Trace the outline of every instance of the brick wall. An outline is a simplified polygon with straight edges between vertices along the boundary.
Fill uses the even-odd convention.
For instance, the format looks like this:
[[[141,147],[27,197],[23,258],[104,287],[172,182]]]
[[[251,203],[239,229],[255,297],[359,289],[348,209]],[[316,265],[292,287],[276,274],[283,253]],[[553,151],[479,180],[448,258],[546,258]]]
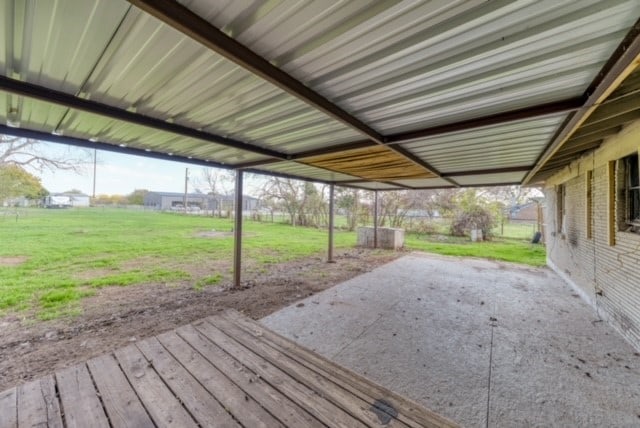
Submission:
[[[640,122],[636,122],[605,142],[600,149],[574,163],[547,181],[545,190],[546,202],[545,218],[547,222],[545,230],[549,265],[568,281],[595,309],[601,317],[610,323],[639,350],[640,348],[640,234],[619,231],[615,225],[615,245],[609,245],[609,189],[608,162],[619,159],[631,153],[637,153],[640,147]],[[566,212],[563,232],[558,231],[557,218],[557,185],[565,185],[566,199]],[[592,238],[587,238],[587,172],[592,170]],[[617,201],[621,195],[615,194],[617,208],[621,205]]]

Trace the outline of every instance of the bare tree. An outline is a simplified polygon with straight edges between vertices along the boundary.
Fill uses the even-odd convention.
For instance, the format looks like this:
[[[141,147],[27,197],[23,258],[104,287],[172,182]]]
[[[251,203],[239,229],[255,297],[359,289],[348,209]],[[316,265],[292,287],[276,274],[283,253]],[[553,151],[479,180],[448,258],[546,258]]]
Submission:
[[[84,150],[80,149],[72,151],[67,149],[65,153],[58,155],[48,154],[43,151],[43,143],[36,140],[16,137],[5,135],[0,135],[0,165],[13,165],[39,172],[46,170],[68,170],[78,173],[82,172],[83,168],[90,160],[90,153]]]
[[[295,226],[298,217],[304,203],[303,199],[304,193],[304,189],[302,186],[302,182],[295,180],[276,177],[271,177],[265,183],[261,191],[261,197],[269,205],[280,207],[286,211],[290,218],[291,224]]]
[[[495,201],[500,202],[508,206],[511,206],[528,203],[529,199],[541,195],[540,189],[533,187],[524,187],[517,185],[513,185],[511,186],[499,186],[483,188],[478,189],[479,196],[483,196],[490,201]]]
[[[361,206],[360,200],[361,196],[359,189],[342,188],[338,188],[336,194],[336,206],[343,211],[346,216],[348,230],[351,231],[355,230],[360,216]]]
[[[415,200],[411,197],[412,195],[411,191],[388,191],[379,193],[381,210],[379,221],[379,226],[385,226],[385,224],[388,220],[389,227],[402,227],[404,221],[409,211],[410,210],[415,208]]]
[[[211,195],[215,198],[218,211],[218,216],[222,218],[222,208],[224,196],[232,194],[235,177],[232,171],[213,168],[203,168],[200,177],[197,181],[197,186],[201,186],[206,189],[205,193]]]
[[[261,191],[261,197],[266,206],[272,209],[281,209],[287,213],[292,225],[313,226],[317,227],[327,223],[328,210],[327,205],[327,191],[326,186],[319,187],[313,183],[275,177],[271,177],[264,184]]]

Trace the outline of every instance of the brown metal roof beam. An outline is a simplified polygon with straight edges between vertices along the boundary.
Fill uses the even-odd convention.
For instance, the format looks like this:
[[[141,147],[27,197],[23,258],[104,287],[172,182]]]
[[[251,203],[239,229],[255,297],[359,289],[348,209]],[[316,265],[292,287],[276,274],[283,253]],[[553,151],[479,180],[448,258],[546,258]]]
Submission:
[[[0,75],[0,90],[19,95],[94,114],[175,134],[206,141],[233,148],[280,159],[287,160],[287,155],[265,148],[251,145],[243,142],[180,125],[107,105],[37,85],[8,78]]]
[[[302,152],[299,152],[291,155],[292,160],[297,160],[304,159],[317,156],[333,154],[340,153],[346,151],[374,147],[378,145],[370,140],[361,140],[359,141],[351,142],[318,149],[314,149]]]
[[[335,183],[330,181],[319,179],[315,179],[284,173],[272,171],[267,171],[256,169],[245,169],[244,172],[247,173],[257,174],[275,177],[289,179],[293,179],[308,182],[326,184],[337,184],[338,182]]]
[[[403,189],[409,190],[413,190],[413,187],[405,185],[392,181],[378,181],[381,183],[393,186],[396,186]]]
[[[582,106],[582,98],[573,98],[548,104],[544,104],[487,116],[440,126],[431,127],[405,133],[394,134],[387,137],[388,140],[387,145],[395,145],[411,139],[428,137],[452,132],[461,131],[518,120],[522,120],[556,113],[569,112],[577,109]],[[295,160],[321,155],[336,153],[346,150],[370,147],[375,144],[368,140],[364,140],[318,149],[292,154],[291,158]]]
[[[522,166],[508,167],[489,169],[474,170],[443,173],[442,175],[443,177],[460,176],[479,175],[494,174],[514,172],[525,172],[530,170],[534,166],[530,165],[524,165]]]
[[[584,99],[580,97],[530,107],[491,115],[443,125],[412,131],[394,134],[387,136],[387,144],[393,144],[437,135],[493,125],[547,115],[566,112],[579,109],[583,104]]]
[[[235,169],[242,169],[253,168],[258,166],[269,165],[275,163],[281,162],[284,160],[278,159],[266,159],[262,160],[259,160],[250,162],[240,163],[231,166]]]
[[[204,19],[176,1],[168,0],[127,0],[132,4],[162,21],[171,27],[197,41],[212,50],[256,75],[268,81],[292,95],[350,127],[378,144],[386,144],[386,138],[371,127],[268,61],[250,49],[224,33]],[[420,166],[439,176],[439,172],[417,157],[403,149],[392,149]],[[453,185],[457,184],[451,180]]]
[[[379,143],[384,143],[384,137],[372,128],[308,87],[287,73],[278,68],[265,59],[234,39],[228,36],[210,23],[184,6],[173,0],[128,0],[131,4],[154,16],[173,28],[188,36],[221,55],[300,99]]]
[[[529,184],[536,176],[538,172],[552,157],[556,152],[589,117],[596,109],[616,88],[637,66],[636,61],[640,53],[640,20],[639,18],[585,92],[584,96],[585,100],[583,106],[570,117],[563,125],[547,147],[536,161],[535,166],[525,177],[522,182],[523,185]]]
[[[454,187],[459,185],[452,179],[443,177],[439,171],[433,167],[428,163],[412,153],[408,150],[403,147],[397,146],[392,147],[388,147],[392,150],[401,155],[420,166],[432,172],[436,175],[451,183]]]
[[[315,179],[284,173],[279,172],[267,171],[256,169],[245,169],[244,172],[254,174],[290,179],[314,183],[329,184],[333,184],[337,186],[345,187],[363,190],[372,190],[367,188],[351,184],[349,182],[335,181],[330,181],[319,179]]]

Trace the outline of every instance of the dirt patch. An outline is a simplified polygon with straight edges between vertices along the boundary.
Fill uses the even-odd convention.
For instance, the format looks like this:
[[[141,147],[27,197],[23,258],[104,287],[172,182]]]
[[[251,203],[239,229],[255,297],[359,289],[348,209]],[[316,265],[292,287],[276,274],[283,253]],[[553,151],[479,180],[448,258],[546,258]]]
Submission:
[[[195,234],[196,237],[211,238],[224,238],[231,237],[233,236],[233,232],[213,231],[201,231],[196,233]]]
[[[355,249],[337,252],[335,264],[327,265],[323,254],[290,262],[266,265],[257,270],[247,267],[242,290],[231,289],[227,279],[218,286],[195,290],[191,281],[172,287],[154,284],[125,287],[108,287],[98,290],[96,295],[82,300],[84,313],[76,318],[37,322],[23,313],[16,313],[0,318],[0,391],[134,342],[221,311],[227,308],[233,308],[255,319],[261,318],[287,305],[365,272],[399,257],[403,253]]]
[[[27,261],[29,259],[25,256],[13,256],[9,257],[9,256],[4,257],[0,256],[0,266],[6,267],[17,266]]]

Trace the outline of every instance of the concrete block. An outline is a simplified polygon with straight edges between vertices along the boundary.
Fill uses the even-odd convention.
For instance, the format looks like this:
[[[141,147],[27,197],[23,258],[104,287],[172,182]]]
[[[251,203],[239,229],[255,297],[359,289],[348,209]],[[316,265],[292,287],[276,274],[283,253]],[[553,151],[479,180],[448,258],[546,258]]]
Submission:
[[[399,249],[404,247],[404,229],[396,228],[386,228],[378,227],[378,248],[391,249]],[[374,248],[374,227],[358,227],[357,232],[357,245],[363,247]]]

